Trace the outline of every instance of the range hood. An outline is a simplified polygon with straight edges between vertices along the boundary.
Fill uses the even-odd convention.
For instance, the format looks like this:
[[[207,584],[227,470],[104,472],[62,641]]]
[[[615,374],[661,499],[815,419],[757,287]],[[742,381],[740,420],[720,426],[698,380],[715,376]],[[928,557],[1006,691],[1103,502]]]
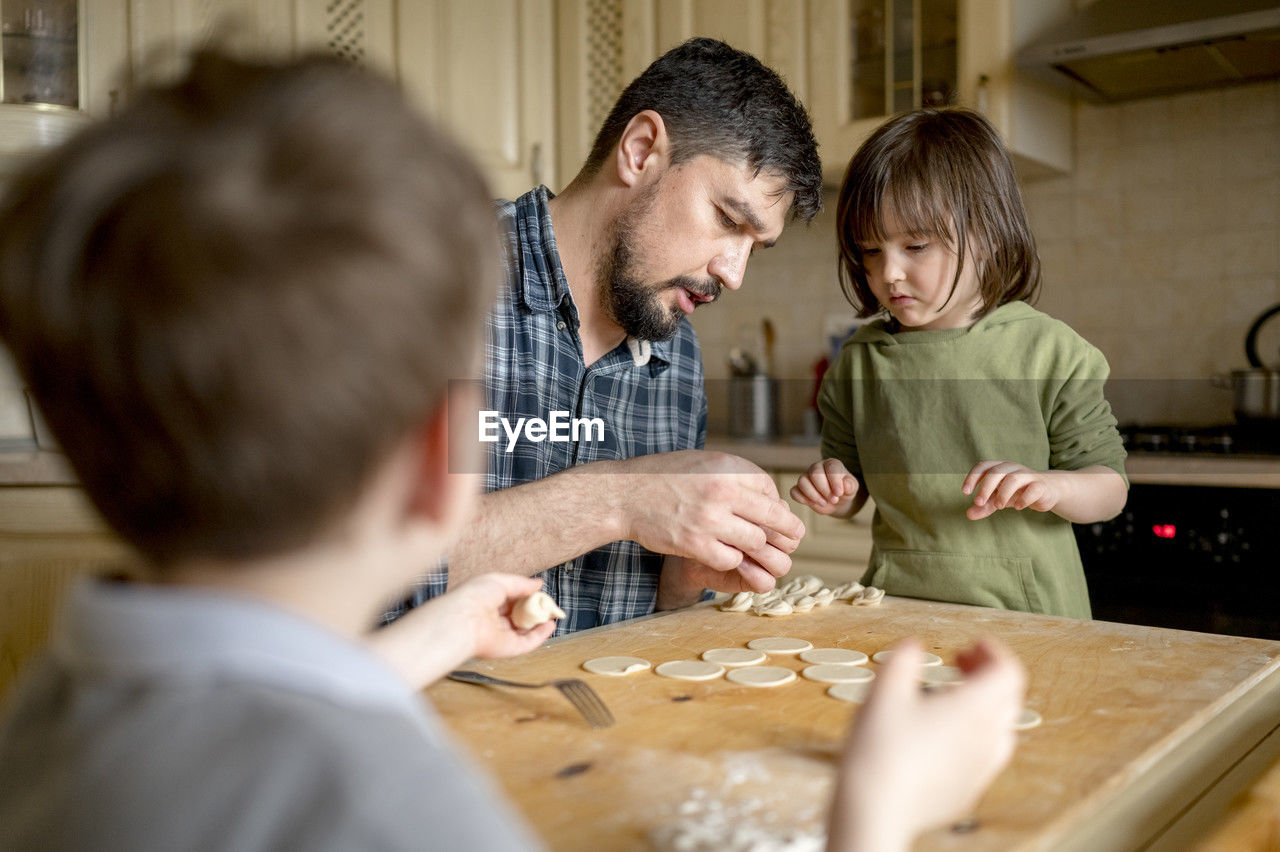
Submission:
[[[1051,29],[1018,54],[1018,67],[1088,100],[1105,103],[1257,81],[1280,77],[1280,2],[1257,0],[1098,0],[1055,29]]]

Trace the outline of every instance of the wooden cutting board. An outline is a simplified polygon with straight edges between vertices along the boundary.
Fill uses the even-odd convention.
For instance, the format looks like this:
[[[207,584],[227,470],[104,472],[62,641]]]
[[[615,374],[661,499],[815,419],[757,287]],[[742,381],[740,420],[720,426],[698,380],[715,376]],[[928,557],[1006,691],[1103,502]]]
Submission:
[[[1014,760],[981,802],[972,822],[925,836],[922,849],[1129,848],[1156,837],[1218,782],[1221,775],[1271,733],[1280,719],[1280,643],[892,598],[875,607],[833,606],[780,619],[724,612],[705,606],[584,632],[555,641],[520,659],[474,663],[474,670],[527,681],[580,676],[597,690],[619,721],[611,729],[591,730],[555,690],[523,691],[440,682],[427,693],[459,740],[490,771],[550,847],[559,850],[648,848],[653,837],[697,831],[818,834],[821,830],[846,729],[856,707],[825,695],[826,685],[800,678],[786,686],[765,689],[736,685],[721,678],[705,682],[676,681],[645,672],[619,678],[584,673],[580,663],[594,656],[628,654],[653,662],[695,658],[712,647],[741,647],[752,638],[774,634],[808,639],[817,647],[844,647],[873,654],[908,636],[917,636],[946,663],[983,633],[1001,638],[1019,654],[1028,670],[1027,705],[1044,717],[1041,726],[1022,733]],[[767,664],[803,669],[798,657],[773,655]],[[1264,747],[1280,750],[1279,735]]]

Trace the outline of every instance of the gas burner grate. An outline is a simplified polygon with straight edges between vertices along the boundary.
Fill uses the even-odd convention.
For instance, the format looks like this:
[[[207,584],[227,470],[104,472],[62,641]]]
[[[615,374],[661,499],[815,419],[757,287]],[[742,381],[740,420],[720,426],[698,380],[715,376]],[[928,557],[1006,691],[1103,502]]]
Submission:
[[[1185,426],[1161,424],[1128,424],[1120,427],[1121,436],[1127,450],[1132,453],[1226,455],[1254,455],[1271,456],[1280,455],[1280,424],[1270,423],[1245,424],[1234,423],[1209,426]]]

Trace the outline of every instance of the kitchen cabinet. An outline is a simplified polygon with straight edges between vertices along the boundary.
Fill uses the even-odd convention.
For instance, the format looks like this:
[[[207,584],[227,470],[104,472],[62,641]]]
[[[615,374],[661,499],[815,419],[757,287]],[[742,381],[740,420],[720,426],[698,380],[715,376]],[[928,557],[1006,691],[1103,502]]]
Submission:
[[[20,485],[0,484],[0,699],[23,665],[48,640],[51,624],[68,588],[82,576],[136,571],[137,557],[106,526],[78,486],[57,484]],[[0,475],[20,465],[16,463],[0,465]]]
[[[556,122],[554,23],[552,0],[292,0],[286,4],[273,0],[85,0],[85,40],[92,49],[86,59],[86,110],[96,116],[108,115],[137,85],[179,73],[188,50],[211,42],[251,52],[278,54],[321,52],[379,71],[398,81],[411,101],[445,124],[479,161],[494,194],[513,198],[538,183],[556,184],[555,132]]]
[[[1005,138],[1023,177],[1066,173],[1072,164],[1070,100],[1014,73],[1013,58],[1018,47],[1071,8],[1068,0],[717,0],[616,0],[612,3],[561,2],[559,4],[561,170],[567,178],[586,157],[593,136],[622,87],[663,51],[696,34],[717,37],[754,54],[781,74],[811,113],[828,184],[837,185],[854,150],[889,114],[927,104],[956,102],[986,113]]]
[[[824,162],[824,179],[837,185],[854,150],[889,114],[923,106],[954,102],[984,112],[1003,136],[1023,177],[1037,177],[1067,172],[1071,166],[1071,108],[1069,100],[1015,73],[1013,59],[1017,49],[1047,25],[1070,11],[1070,2],[1060,0],[809,0],[809,103]],[[880,70],[884,83],[876,86],[875,71]]]
[[[191,48],[211,44],[221,44],[251,52],[286,53],[298,47],[302,25],[317,20],[316,10],[329,6],[376,7],[377,3],[333,0],[295,0],[286,4],[269,0],[81,0],[84,66],[81,108],[96,117],[106,117],[123,104],[138,85],[164,79],[181,72]],[[371,30],[380,18],[366,10],[363,28]],[[386,42],[390,44],[390,17],[385,20]]]
[[[541,182],[558,191],[556,153],[555,30],[552,0],[469,0],[465,3],[448,0],[401,0],[396,7],[396,67],[398,79],[411,100],[449,127],[479,161],[496,196],[514,199]]]
[[[803,102],[807,90],[805,0],[614,0],[607,2],[560,0],[557,10],[557,32],[559,111],[560,174],[567,183],[587,158],[595,135],[623,88],[664,51],[694,36],[712,36],[752,53],[780,73]]]

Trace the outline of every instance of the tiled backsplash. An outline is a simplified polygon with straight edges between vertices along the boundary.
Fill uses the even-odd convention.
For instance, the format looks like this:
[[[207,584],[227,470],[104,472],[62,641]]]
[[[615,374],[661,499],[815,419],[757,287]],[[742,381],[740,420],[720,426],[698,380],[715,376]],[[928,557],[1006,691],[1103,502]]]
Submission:
[[[1023,188],[1043,264],[1044,286],[1038,307],[1070,325],[1107,355],[1115,381],[1112,402],[1122,420],[1169,420],[1197,423],[1230,421],[1231,393],[1210,386],[1211,375],[1247,366],[1242,343],[1251,320],[1280,299],[1280,81],[1102,106],[1079,102],[1075,109],[1075,168],[1067,176],[1027,183]],[[743,288],[694,313],[709,379],[726,378],[728,350],[736,344],[758,349],[760,318],[769,316],[778,330],[775,357],[778,376],[793,380],[784,396],[783,427],[787,432],[801,429],[805,385],[821,352],[825,317],[852,313],[840,292],[836,271],[834,192],[827,193],[825,210],[810,226],[790,225],[776,247],[752,257]],[[723,398],[711,385],[712,429],[723,429],[726,417]],[[853,152],[822,151],[823,156],[847,156]]]

